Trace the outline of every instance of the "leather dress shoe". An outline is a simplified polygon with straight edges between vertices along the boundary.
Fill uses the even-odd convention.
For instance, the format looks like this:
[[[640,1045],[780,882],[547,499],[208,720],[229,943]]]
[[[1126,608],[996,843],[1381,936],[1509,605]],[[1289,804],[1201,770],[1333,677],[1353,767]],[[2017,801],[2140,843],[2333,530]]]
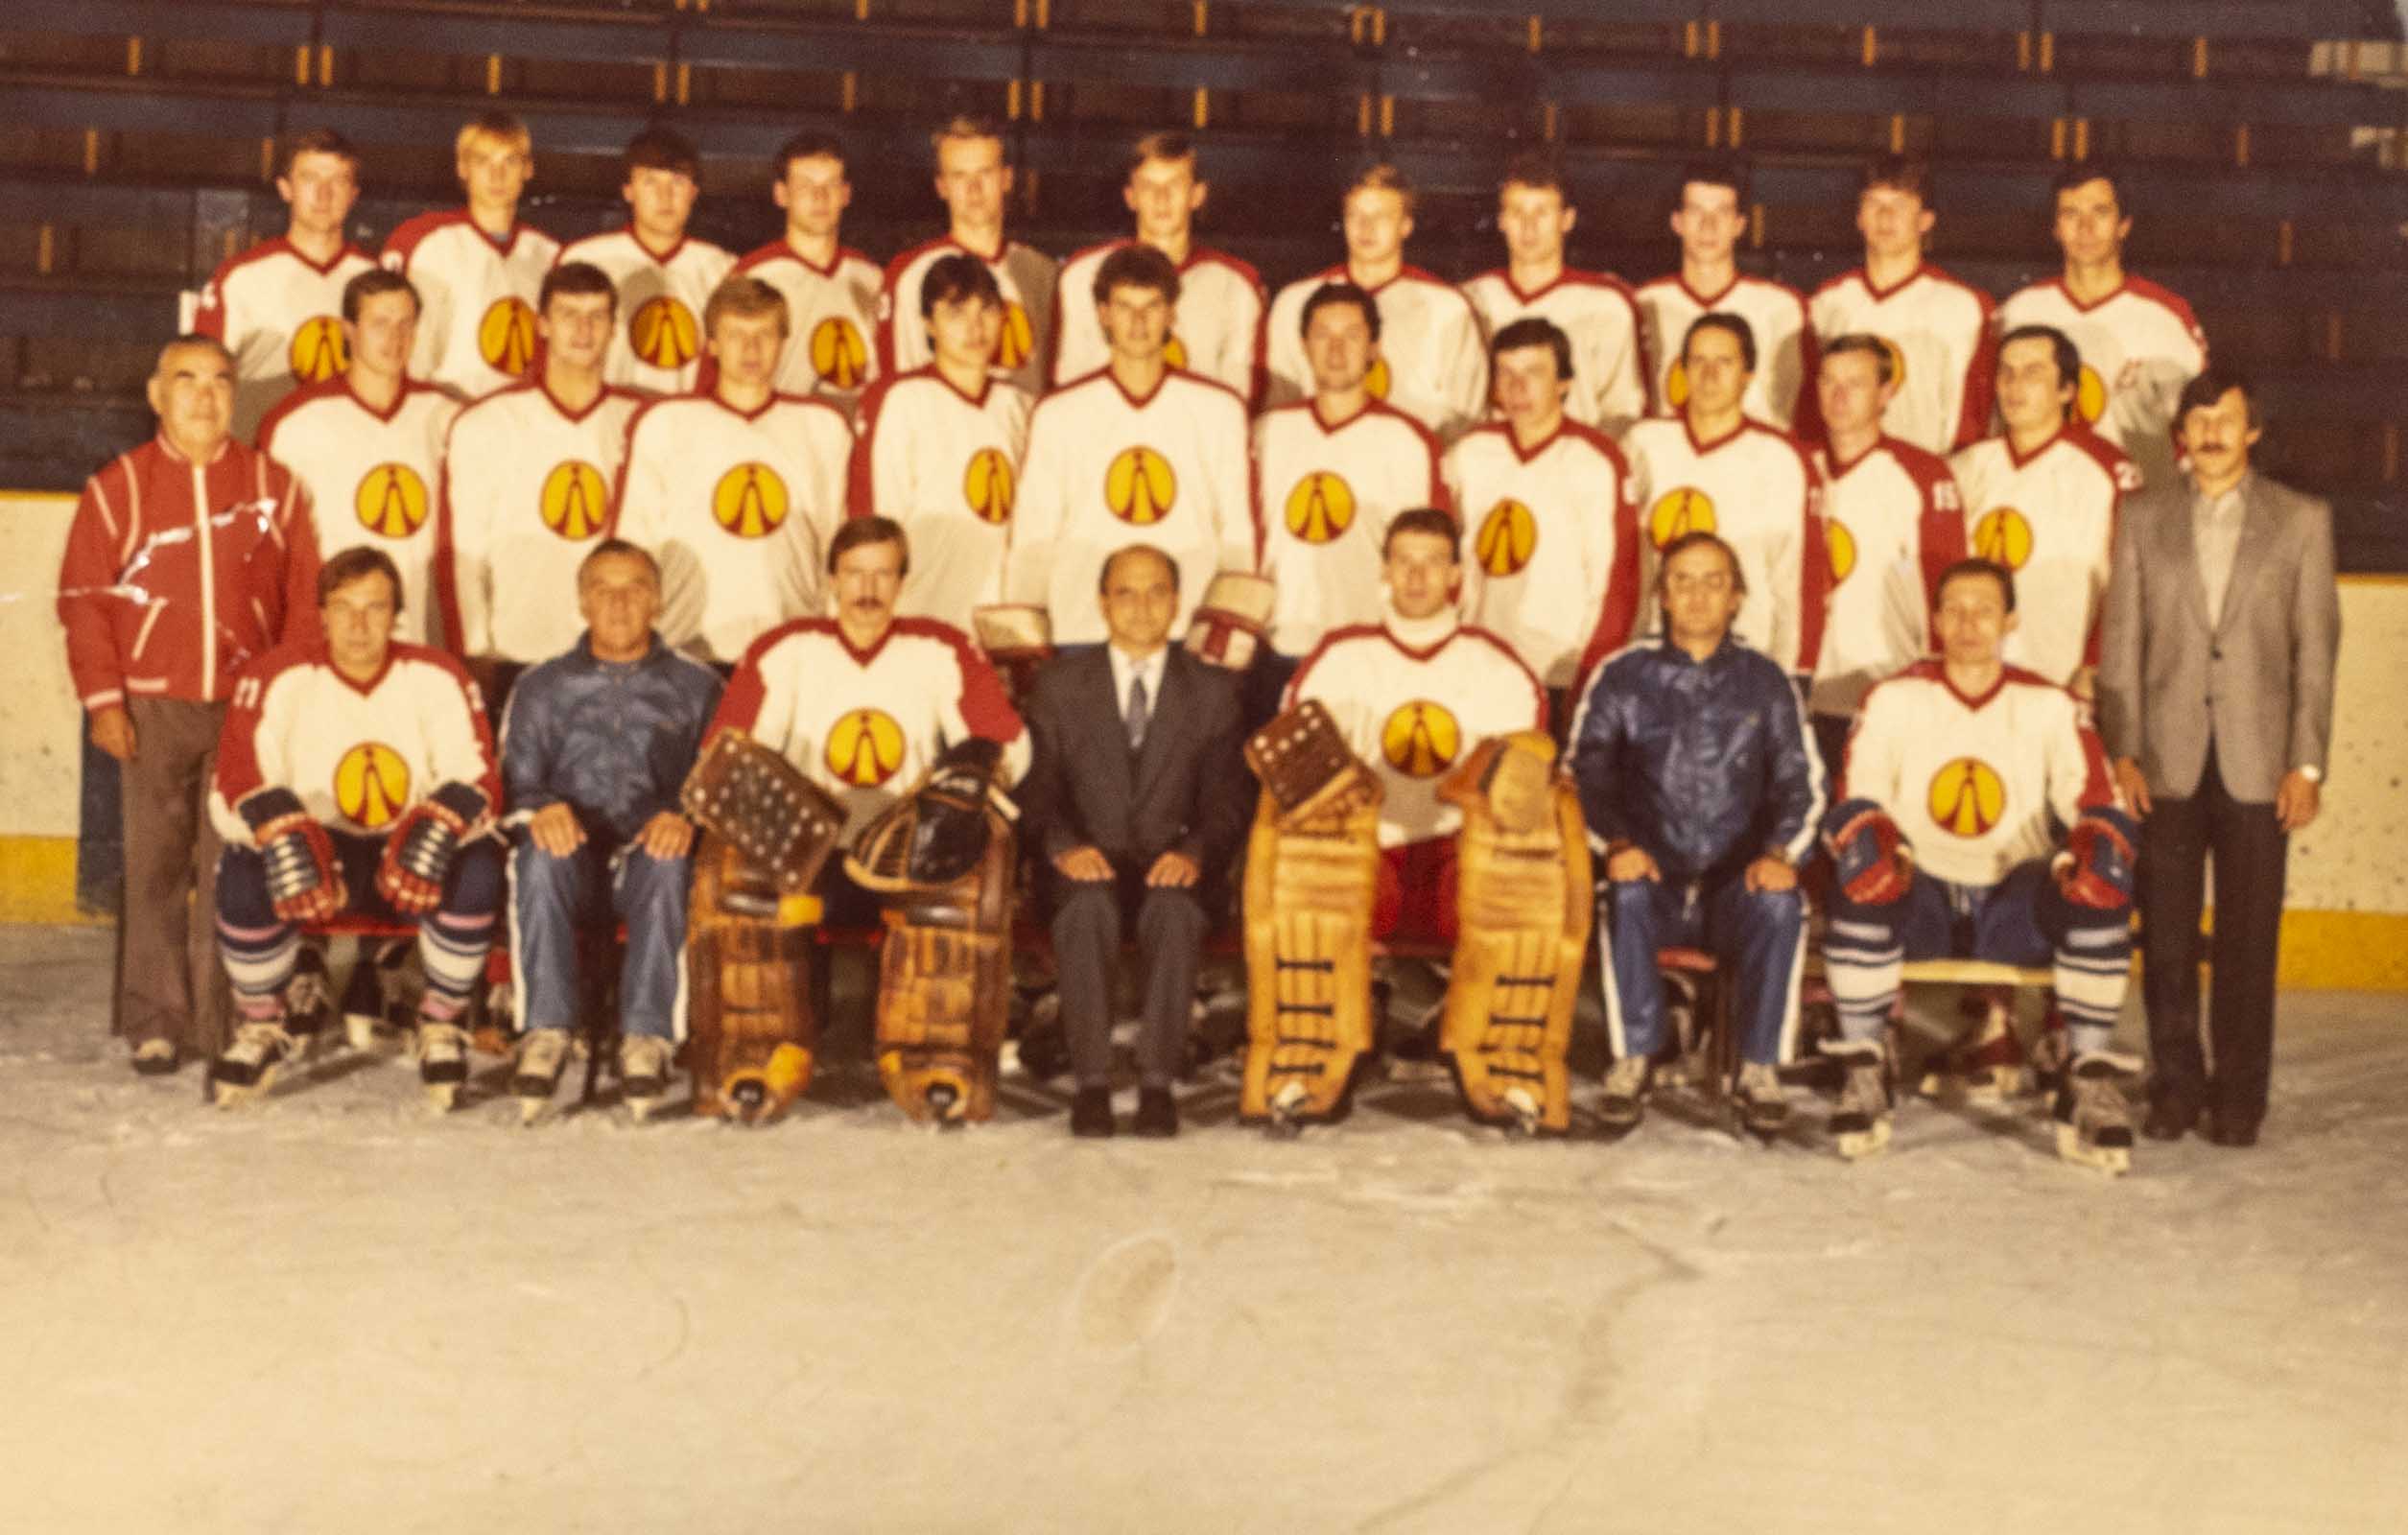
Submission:
[[[1082,1086],[1076,1090],[1072,1106],[1070,1125],[1071,1133],[1078,1138],[1110,1138],[1117,1129],[1109,1087]]]
[[[2225,1118],[2211,1115],[2206,1133],[2206,1139],[2214,1145],[2237,1148],[2254,1146],[2257,1144],[2259,1127],[2257,1122]]]
[[[2152,1101],[2142,1125],[2142,1134],[2154,1140],[2174,1142],[2200,1125],[2202,1111],[2194,1101],[2171,1097]]]
[[[1139,1103],[1133,1122],[1134,1133],[1141,1137],[1162,1139],[1174,1137],[1178,1130],[1178,1117],[1172,1094],[1168,1087],[1145,1087],[1141,1089]]]

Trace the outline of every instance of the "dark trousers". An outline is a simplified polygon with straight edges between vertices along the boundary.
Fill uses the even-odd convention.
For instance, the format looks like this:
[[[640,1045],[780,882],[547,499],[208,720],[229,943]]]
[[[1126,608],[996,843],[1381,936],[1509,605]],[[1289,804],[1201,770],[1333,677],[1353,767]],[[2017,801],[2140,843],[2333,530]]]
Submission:
[[[1133,919],[1145,997],[1136,1056],[1143,1085],[1169,1086],[1182,1063],[1208,917],[1202,887],[1149,887],[1144,884],[1144,868],[1122,868],[1115,881],[1076,882],[1056,875],[1050,880],[1055,896],[1051,929],[1057,965],[1062,1020],[1074,1075],[1081,1086],[1107,1085],[1111,1075],[1112,979],[1125,923]]]
[[[2269,1089],[2279,925],[2288,844],[2271,803],[2235,801],[2222,784],[2211,741],[2201,783],[2188,798],[2158,797],[2143,823],[2138,886],[2143,916],[2144,993],[2150,1041],[2153,1098],[2207,1106],[2226,1124],[2255,1126],[2264,1116]],[[2215,871],[2216,908],[2207,1032],[2212,1051],[2212,1077],[2202,1047],[2199,964],[2206,865],[2212,858]]]
[[[119,934],[117,1031],[133,1044],[165,1038],[188,1054],[215,1054],[225,1044],[228,1000],[219,969],[214,935],[214,876],[221,845],[205,811],[224,710],[224,704],[131,696],[126,705],[137,739],[134,756],[120,768],[124,847],[124,894]]]

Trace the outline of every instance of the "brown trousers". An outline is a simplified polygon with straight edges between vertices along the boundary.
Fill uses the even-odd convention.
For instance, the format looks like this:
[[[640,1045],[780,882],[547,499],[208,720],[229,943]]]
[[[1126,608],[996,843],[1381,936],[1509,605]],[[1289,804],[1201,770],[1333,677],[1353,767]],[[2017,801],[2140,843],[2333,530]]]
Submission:
[[[187,1057],[215,1055],[226,1044],[228,999],[215,940],[215,872],[221,845],[205,810],[225,705],[133,696],[126,703],[137,738],[134,757],[121,767],[125,886],[119,930],[117,1032],[133,1045],[157,1037],[172,1041]]]

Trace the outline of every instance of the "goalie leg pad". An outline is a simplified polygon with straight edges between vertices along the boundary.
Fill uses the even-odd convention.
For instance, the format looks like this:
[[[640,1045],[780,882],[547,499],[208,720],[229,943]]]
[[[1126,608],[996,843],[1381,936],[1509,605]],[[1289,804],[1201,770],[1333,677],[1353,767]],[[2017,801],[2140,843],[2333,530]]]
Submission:
[[[1000,815],[991,815],[987,845],[970,874],[936,891],[916,891],[887,907],[877,1019],[877,1058],[881,1077],[890,1096],[915,1123],[981,1122],[991,1118],[1010,1000],[1009,943],[1013,842]]]
[[[1376,804],[1360,804],[1343,814],[1283,830],[1277,798],[1267,790],[1261,798],[1250,840],[1244,895],[1244,928],[1248,976],[1248,1045],[1240,1104],[1241,1119],[1293,1123],[1341,1118],[1357,1068],[1375,1041],[1371,998],[1371,931],[1379,859]]]
[[[814,1059],[817,1026],[809,1006],[813,925],[781,918],[775,882],[729,844],[708,836],[696,852],[688,920],[689,1045],[696,1114],[757,1123],[773,1120],[791,1106],[809,1085]]]

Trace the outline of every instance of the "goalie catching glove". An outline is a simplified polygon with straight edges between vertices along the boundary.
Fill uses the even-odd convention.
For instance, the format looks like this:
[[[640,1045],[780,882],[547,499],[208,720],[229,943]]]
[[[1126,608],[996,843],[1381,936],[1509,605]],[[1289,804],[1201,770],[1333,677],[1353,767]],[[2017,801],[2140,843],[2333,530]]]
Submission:
[[[388,838],[376,878],[377,888],[399,913],[421,916],[440,904],[443,884],[460,844],[486,810],[485,795],[472,786],[455,781],[440,785],[431,795],[410,808]]]
[[[1826,820],[1825,845],[1832,860],[1836,878],[1848,900],[1861,906],[1886,906],[1905,896],[1912,884],[1912,858],[1896,822],[1875,800],[1850,799],[1833,808]]]
[[[2067,900],[2095,910],[2116,910],[2129,907],[2135,883],[2137,826],[2127,815],[2113,808],[2102,807],[2086,812],[2070,831],[2065,851],[2071,863],[2062,877],[2062,889]]]
[[[293,923],[322,923],[341,910],[346,900],[330,838],[323,826],[308,815],[299,798],[288,789],[265,789],[247,797],[239,806],[265,862],[268,891],[276,915]]]

